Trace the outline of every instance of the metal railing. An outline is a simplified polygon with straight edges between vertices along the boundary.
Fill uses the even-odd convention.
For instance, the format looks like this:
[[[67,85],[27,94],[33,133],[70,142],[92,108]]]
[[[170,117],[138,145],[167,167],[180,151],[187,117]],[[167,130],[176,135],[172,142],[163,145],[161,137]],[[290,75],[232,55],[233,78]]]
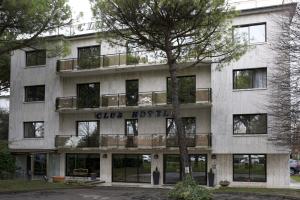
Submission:
[[[157,56],[161,53],[150,51],[138,51],[130,53],[124,53],[108,54],[104,55],[94,56],[83,58],[74,58],[57,60],[57,72],[92,69],[103,68],[114,66],[130,65],[151,64],[159,64],[166,63],[166,59],[161,58],[161,56]]]
[[[128,104],[128,99],[125,93],[111,94],[105,94],[100,97],[100,107],[98,104],[94,106],[89,104],[85,107],[82,103],[79,108],[90,108],[101,107],[105,108],[112,107],[127,107],[132,105],[141,107],[146,106],[153,106],[166,105],[168,104],[167,97],[167,91],[154,91],[150,92],[139,92],[136,102],[132,102],[132,98],[129,106]],[[69,97],[58,97],[56,100],[56,110],[73,109],[79,109],[78,102],[78,98],[73,96]],[[191,103],[209,103],[212,101],[211,94],[211,88],[197,88],[195,95],[195,102]]]
[[[70,135],[56,135],[55,142],[55,146],[58,148],[80,148],[87,147],[91,148],[114,149],[121,149],[132,148],[147,149],[177,147],[179,146],[178,139],[177,135],[167,136],[164,134],[148,134],[133,136],[127,136],[123,134],[99,134],[101,135],[86,137]],[[187,143],[188,147],[201,148],[211,148],[211,141],[212,137],[210,133],[209,134],[205,134],[187,134]]]
[[[92,135],[83,136],[67,135],[56,135],[55,140],[55,147],[62,148],[98,148],[99,146],[99,135],[94,134]]]

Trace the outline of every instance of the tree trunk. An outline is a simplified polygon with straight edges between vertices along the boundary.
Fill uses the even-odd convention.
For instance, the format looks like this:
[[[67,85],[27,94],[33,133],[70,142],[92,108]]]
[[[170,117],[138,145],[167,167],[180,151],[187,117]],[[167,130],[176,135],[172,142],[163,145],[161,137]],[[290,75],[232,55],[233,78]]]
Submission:
[[[180,170],[181,175],[181,179],[187,177],[185,176],[191,172],[190,167],[189,158],[188,154],[186,137],[185,130],[184,131],[181,115],[180,105],[179,98],[179,88],[177,76],[177,70],[175,64],[175,62],[172,62],[172,59],[168,59],[169,70],[171,79],[172,99],[173,116],[177,130],[177,135],[179,147],[181,166],[181,172]]]

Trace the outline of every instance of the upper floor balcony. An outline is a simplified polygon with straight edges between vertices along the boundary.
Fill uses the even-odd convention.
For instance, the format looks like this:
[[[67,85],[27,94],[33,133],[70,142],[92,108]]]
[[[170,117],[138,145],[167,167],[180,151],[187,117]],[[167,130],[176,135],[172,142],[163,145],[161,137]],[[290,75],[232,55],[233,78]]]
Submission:
[[[124,71],[128,70],[132,71],[149,70],[162,69],[162,65],[166,70],[168,65],[164,65],[168,62],[165,59],[159,56],[160,52],[144,51],[137,51],[130,53],[121,53],[101,55],[86,55],[81,57],[64,59],[57,60],[56,69],[58,73],[62,76],[92,75],[104,73],[110,73],[117,72],[121,70]],[[178,63],[182,64],[187,63],[193,60],[192,58],[186,60]]]
[[[177,135],[156,134],[152,134],[138,135],[127,136],[123,134],[103,134],[99,135],[83,136],[61,135],[57,135],[55,139],[55,147],[59,149],[65,149],[88,148],[94,148],[103,150],[118,149],[124,150],[127,149],[155,149],[174,148],[178,148],[179,144]],[[211,147],[212,135],[210,134],[198,133],[200,134],[187,134],[186,139],[188,148],[203,149],[210,149]]]
[[[77,96],[67,97],[58,97],[56,100],[56,110],[60,112],[88,111],[88,110],[95,111],[111,109],[124,110],[129,110],[138,108],[153,107],[160,107],[171,108],[171,103],[170,94],[166,91],[155,91],[151,92],[142,92],[135,94],[117,93],[119,94],[105,94],[99,97],[81,97]],[[182,108],[197,107],[204,107],[211,106],[212,99],[211,96],[211,88],[199,88],[191,94],[179,97],[182,102]]]

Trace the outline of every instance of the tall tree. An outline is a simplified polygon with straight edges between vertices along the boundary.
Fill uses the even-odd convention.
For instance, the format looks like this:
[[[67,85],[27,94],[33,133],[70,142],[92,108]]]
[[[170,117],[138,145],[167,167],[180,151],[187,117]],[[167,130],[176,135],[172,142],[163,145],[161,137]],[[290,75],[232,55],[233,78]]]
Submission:
[[[25,47],[30,46],[39,39],[39,36],[44,33],[53,31],[60,27],[70,23],[71,12],[70,8],[67,4],[66,0],[0,0],[0,60],[1,58],[0,67],[0,91],[9,88],[9,61],[8,56],[11,51]]]
[[[226,4],[224,0],[125,0],[91,0],[94,17],[100,21],[99,29],[101,37],[111,42],[121,45],[126,43],[147,50],[151,50],[160,52],[159,56],[166,59],[169,70],[171,80],[172,100],[173,116],[177,130],[181,162],[182,174],[184,178],[190,170],[186,136],[181,117],[179,94],[179,88],[177,76],[179,71],[182,69],[178,62],[189,60],[192,63],[186,67],[196,66],[202,62],[208,61],[212,63],[225,63],[239,58],[245,51],[244,45],[232,42],[232,28],[230,24],[231,20],[236,14],[231,7]]]
[[[271,45],[277,56],[273,72],[269,77],[271,93],[270,94],[270,101],[269,108],[271,112],[269,114],[272,119],[270,125],[269,125],[272,132],[270,139],[278,145],[290,148],[292,151],[300,153],[300,118],[299,114],[300,102],[300,66],[299,68],[300,62],[299,56],[300,52],[300,8],[293,5],[285,8],[287,8],[282,16],[278,18],[278,25],[281,29],[279,33],[279,39]]]

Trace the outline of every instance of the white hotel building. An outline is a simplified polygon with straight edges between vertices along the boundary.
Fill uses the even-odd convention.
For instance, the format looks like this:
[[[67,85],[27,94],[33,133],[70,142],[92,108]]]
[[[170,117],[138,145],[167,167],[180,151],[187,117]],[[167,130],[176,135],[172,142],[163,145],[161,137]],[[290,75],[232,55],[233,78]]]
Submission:
[[[104,41],[99,43],[94,33],[76,36],[60,37],[69,42],[71,51],[67,57],[47,58],[45,50],[22,49],[14,51],[11,60],[11,87],[10,106],[9,147],[16,157],[18,172],[24,175],[31,174],[34,179],[46,174],[48,177],[61,176],[68,178],[97,176],[107,184],[131,183],[140,184],[153,184],[152,172],[157,168],[160,173],[160,184],[175,184],[180,178],[180,171],[178,143],[170,114],[168,80],[169,76],[167,66],[159,60],[153,58],[151,53],[129,53],[123,48],[112,47]],[[198,66],[181,70],[179,78],[181,107],[186,131],[188,135],[189,153],[194,177],[201,185],[207,185],[207,172],[212,168],[215,174],[215,184],[222,180],[229,180],[232,186],[285,187],[289,186],[289,150],[278,147],[268,140],[270,133],[268,126],[270,119],[266,106],[268,102],[268,80],[274,66],[274,53],[270,48],[270,43],[276,41],[275,33],[280,29],[274,19],[279,18],[286,6],[280,5],[244,10],[232,21],[236,31],[245,33],[252,48],[238,61],[230,64],[219,71],[214,64],[202,64]]]

